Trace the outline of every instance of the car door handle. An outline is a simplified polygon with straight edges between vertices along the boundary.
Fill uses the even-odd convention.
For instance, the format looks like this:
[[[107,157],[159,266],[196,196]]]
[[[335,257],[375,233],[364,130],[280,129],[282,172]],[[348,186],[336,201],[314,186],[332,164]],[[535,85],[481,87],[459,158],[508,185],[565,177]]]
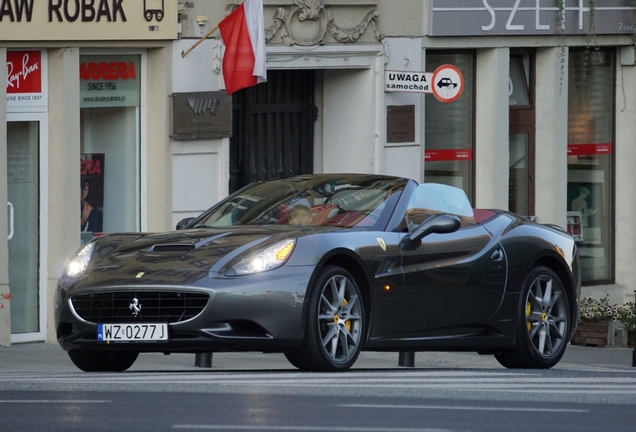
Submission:
[[[12,203],[7,201],[7,205],[9,210],[9,228],[8,235],[7,239],[10,240],[13,238],[14,234],[14,207]]]
[[[502,250],[498,249],[499,250],[495,250],[491,256],[491,259],[496,262],[499,262],[503,260],[504,256]]]

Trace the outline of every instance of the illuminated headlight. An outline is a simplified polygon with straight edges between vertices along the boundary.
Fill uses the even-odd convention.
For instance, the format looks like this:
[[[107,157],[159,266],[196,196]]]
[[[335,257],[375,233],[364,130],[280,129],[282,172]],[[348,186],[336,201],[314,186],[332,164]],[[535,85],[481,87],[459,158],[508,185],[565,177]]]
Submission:
[[[70,277],[76,277],[82,274],[87,268],[93,254],[94,250],[95,244],[91,242],[85,245],[75,256],[68,264],[66,268],[66,275]]]
[[[282,266],[290,256],[295,246],[295,240],[285,240],[249,256],[233,266],[225,272],[225,276],[238,276],[255,274],[272,270]]]

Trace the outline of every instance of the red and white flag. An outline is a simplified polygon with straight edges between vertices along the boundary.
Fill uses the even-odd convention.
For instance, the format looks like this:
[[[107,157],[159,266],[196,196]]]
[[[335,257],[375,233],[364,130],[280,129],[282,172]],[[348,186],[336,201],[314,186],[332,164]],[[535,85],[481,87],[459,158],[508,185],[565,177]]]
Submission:
[[[226,48],[223,59],[223,72],[227,93],[231,94],[239,90],[267,81],[265,38],[263,14],[263,0],[247,0],[218,24]]]

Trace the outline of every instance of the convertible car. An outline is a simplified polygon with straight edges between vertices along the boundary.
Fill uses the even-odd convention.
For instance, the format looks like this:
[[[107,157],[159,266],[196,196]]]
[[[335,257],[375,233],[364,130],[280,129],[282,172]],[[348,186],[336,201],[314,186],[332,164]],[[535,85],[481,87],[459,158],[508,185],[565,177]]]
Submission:
[[[56,338],[78,368],[85,371],[122,371],[131,367],[140,352],[189,353],[244,351],[283,353],[294,367],[309,371],[345,371],[353,365],[361,350],[406,352],[427,351],[471,351],[492,355],[506,368],[550,368],[559,362],[577,326],[580,277],[578,251],[572,237],[559,227],[543,225],[506,211],[473,209],[462,189],[389,176],[327,174],[295,177],[252,184],[236,192],[196,218],[182,220],[174,232],[109,234],[86,243],[72,258],[59,281],[55,299]]]

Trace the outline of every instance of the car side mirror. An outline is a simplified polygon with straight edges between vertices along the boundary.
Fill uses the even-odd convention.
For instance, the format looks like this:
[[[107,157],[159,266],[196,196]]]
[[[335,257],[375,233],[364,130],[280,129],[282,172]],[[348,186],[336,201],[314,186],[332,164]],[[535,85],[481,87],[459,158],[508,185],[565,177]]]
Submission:
[[[460,228],[461,224],[459,217],[445,214],[441,215],[434,215],[430,216],[409,235],[402,238],[399,245],[401,249],[408,251],[413,251],[420,247],[423,238],[431,234],[443,234],[455,232]]]
[[[176,230],[182,230],[186,228],[195,218],[193,217],[187,217],[189,218],[185,218],[179,221],[176,226]]]

